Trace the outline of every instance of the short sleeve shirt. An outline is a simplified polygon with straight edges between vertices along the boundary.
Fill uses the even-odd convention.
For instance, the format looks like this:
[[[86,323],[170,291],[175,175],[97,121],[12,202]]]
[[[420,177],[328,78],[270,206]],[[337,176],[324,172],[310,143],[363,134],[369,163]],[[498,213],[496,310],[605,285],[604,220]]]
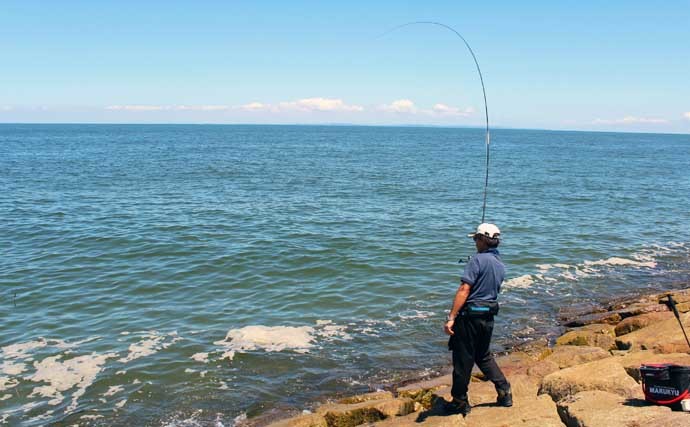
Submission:
[[[500,255],[497,249],[491,248],[472,257],[465,267],[461,280],[471,286],[470,293],[466,302],[491,301],[496,301],[505,277],[505,267],[500,258]]]

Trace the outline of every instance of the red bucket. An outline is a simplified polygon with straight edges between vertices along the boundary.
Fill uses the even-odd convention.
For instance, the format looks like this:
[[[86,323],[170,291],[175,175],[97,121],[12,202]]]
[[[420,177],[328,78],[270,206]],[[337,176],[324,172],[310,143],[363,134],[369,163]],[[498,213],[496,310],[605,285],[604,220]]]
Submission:
[[[681,400],[690,398],[690,366],[684,366],[672,364],[646,364],[641,366],[640,370],[644,395],[646,401],[659,405],[674,406],[679,405]]]

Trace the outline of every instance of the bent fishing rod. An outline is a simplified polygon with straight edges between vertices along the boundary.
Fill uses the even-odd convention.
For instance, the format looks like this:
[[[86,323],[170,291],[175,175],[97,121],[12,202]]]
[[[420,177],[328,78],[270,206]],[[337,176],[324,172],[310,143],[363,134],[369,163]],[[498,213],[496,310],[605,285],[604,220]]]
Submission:
[[[450,31],[460,38],[469,51],[474,61],[479,76],[483,94],[486,128],[485,132],[486,150],[486,165],[485,181],[483,199],[481,224],[485,222],[489,174],[490,146],[490,133],[488,107],[485,86],[481,70],[474,51],[464,37],[455,29],[445,24],[433,21],[414,21],[399,25],[388,30],[378,37],[381,38],[388,34],[403,28],[415,25],[431,25],[440,27]]]

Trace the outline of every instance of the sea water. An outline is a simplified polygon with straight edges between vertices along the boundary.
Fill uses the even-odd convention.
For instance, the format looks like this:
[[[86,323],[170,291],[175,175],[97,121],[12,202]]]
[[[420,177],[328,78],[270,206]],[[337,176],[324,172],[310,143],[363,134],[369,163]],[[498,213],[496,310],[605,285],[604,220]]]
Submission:
[[[484,135],[480,129],[317,126],[51,125],[0,125],[0,319],[0,425],[233,425],[237,421],[270,411],[307,410],[319,399],[375,389],[449,364],[442,325],[467,257],[474,252],[473,241],[465,236],[481,221],[484,180]],[[558,309],[585,302],[686,285],[690,266],[690,135],[563,132],[494,130],[486,219],[501,227],[503,239],[500,249],[508,270],[495,331],[494,350],[501,351],[520,341],[556,332]]]

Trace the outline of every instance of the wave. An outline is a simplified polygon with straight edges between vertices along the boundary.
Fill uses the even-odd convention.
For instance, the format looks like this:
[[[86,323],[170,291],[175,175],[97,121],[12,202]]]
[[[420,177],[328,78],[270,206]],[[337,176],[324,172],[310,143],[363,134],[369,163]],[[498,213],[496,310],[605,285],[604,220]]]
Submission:
[[[672,254],[681,253],[687,256],[689,247],[685,243],[670,242],[665,245],[652,245],[645,249],[635,253],[626,258],[617,256],[596,260],[585,260],[576,264],[557,263],[547,264],[534,264],[537,272],[525,274],[506,280],[502,286],[507,289],[528,289],[538,284],[554,283],[561,281],[577,281],[583,278],[603,275],[616,268],[629,268],[639,270],[652,270],[658,268],[658,258]]]

